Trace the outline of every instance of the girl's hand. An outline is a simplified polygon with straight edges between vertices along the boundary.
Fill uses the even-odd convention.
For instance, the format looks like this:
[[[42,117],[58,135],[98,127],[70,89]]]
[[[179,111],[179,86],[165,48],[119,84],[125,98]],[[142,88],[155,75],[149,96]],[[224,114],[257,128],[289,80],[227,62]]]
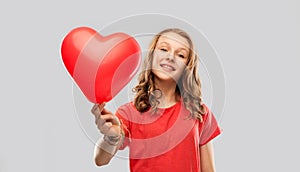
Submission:
[[[112,113],[106,109],[104,108],[105,104],[106,103],[101,103],[103,104],[96,104],[92,107],[91,111],[92,113],[95,117],[95,122],[100,132],[105,135],[110,136],[119,136],[121,135],[121,131],[120,122],[117,116],[116,116]]]

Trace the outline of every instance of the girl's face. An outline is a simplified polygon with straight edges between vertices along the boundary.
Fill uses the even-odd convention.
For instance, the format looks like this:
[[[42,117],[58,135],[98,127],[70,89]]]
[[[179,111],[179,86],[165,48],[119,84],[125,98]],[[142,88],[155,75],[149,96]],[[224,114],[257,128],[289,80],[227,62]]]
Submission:
[[[188,59],[190,51],[190,47],[188,41],[183,37],[176,33],[172,32],[169,32],[162,34],[159,38],[154,51],[152,66],[152,71],[158,79],[165,80],[169,80],[178,81],[186,66]]]

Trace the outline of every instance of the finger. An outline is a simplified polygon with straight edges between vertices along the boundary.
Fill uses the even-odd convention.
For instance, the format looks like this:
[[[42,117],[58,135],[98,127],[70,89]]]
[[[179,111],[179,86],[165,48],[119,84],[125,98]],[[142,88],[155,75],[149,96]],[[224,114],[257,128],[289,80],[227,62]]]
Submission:
[[[97,124],[99,119],[102,114],[102,111],[105,105],[105,102],[99,105],[99,103],[96,110],[98,110],[99,114],[98,112],[96,116],[95,114],[95,123]]]
[[[119,118],[115,115],[113,115],[113,119],[110,121],[115,125],[116,125],[120,126],[121,124]]]
[[[105,115],[100,115],[95,119],[95,123],[98,125],[101,120],[101,123],[108,122],[112,121],[114,117],[112,116],[114,115],[108,114],[103,114]]]
[[[114,120],[114,116],[111,114],[104,114],[100,116],[99,119],[100,121],[100,119],[104,121],[109,121]]]
[[[118,125],[120,125],[120,121],[118,117],[116,115],[109,113],[111,114],[107,114],[101,115],[101,117],[100,118],[106,121],[112,122],[112,124],[120,126]]]
[[[109,114],[113,115],[114,114],[105,108],[103,108],[101,114]]]
[[[107,121],[102,119],[99,117],[95,122],[99,129],[100,129],[105,122],[107,122]]]
[[[100,116],[100,114],[96,117],[95,118],[95,124],[98,125],[99,121],[102,121],[104,124],[105,120],[102,120]]]
[[[112,127],[112,123],[110,122],[105,122],[102,126],[105,130],[110,131],[108,130]]]
[[[105,102],[104,102],[99,105],[98,103],[99,111],[102,112],[104,107],[106,104]]]
[[[99,104],[94,104],[91,110],[92,114],[94,112],[98,105]]]
[[[104,103],[106,102],[100,104],[96,103],[94,104],[91,110],[93,112],[94,112],[98,109],[99,109],[100,113],[106,104]]]
[[[99,108],[101,112],[106,104],[104,101],[103,103],[99,104]]]
[[[109,132],[111,127],[112,127],[112,123],[110,122],[106,122],[101,125],[99,123],[100,127],[99,125],[98,127],[101,133],[105,134],[106,136]]]
[[[104,113],[109,114],[113,115],[112,116],[112,118],[110,119],[113,124],[116,125],[120,125],[120,121],[118,117],[116,115],[104,108],[102,112],[102,114],[106,114]]]

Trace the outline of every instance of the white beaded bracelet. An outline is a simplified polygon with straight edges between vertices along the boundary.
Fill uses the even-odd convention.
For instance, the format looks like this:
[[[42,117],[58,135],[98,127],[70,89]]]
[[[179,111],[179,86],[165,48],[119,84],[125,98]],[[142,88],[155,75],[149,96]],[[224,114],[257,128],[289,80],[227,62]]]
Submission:
[[[104,141],[109,142],[107,143],[113,146],[119,145],[118,144],[122,137],[122,135],[116,136],[108,136],[106,135],[103,137]]]

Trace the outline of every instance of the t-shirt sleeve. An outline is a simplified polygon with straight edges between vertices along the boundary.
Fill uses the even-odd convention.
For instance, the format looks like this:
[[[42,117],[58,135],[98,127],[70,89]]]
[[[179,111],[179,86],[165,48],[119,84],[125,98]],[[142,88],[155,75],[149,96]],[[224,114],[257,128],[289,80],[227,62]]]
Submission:
[[[216,137],[221,134],[222,130],[218,124],[218,123],[215,117],[208,107],[205,105],[204,105],[206,109],[206,113],[203,117],[203,121],[201,125],[199,125],[200,141],[200,146],[202,146],[204,145]]]
[[[126,146],[129,146],[130,142],[131,135],[130,132],[130,123],[128,119],[128,111],[126,107],[121,107],[117,110],[116,115],[119,119],[120,120],[122,129],[124,133],[123,132],[124,136],[124,140],[123,143],[119,149],[122,150],[126,148]]]

